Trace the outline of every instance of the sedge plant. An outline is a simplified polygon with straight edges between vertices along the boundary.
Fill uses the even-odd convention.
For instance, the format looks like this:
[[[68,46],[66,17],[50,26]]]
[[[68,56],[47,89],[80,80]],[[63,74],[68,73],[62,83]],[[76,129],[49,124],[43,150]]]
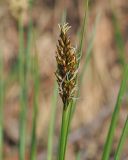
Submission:
[[[51,102],[52,100],[51,111],[50,121],[49,125],[48,138],[47,154],[47,160],[52,160],[53,146],[53,141],[55,126],[56,113],[57,109],[58,92],[58,87],[56,81],[54,83],[53,95],[52,98]],[[66,22],[66,10],[64,10],[62,15],[61,22],[62,24]]]
[[[61,127],[61,131],[59,143],[58,156],[58,160],[63,160],[65,159],[65,155],[67,142],[68,134],[70,126],[71,118],[73,114],[74,109],[74,103],[73,98],[74,100],[76,93],[76,89],[78,80],[78,70],[81,56],[82,52],[83,43],[85,30],[86,27],[88,6],[88,0],[86,2],[86,11],[85,13],[83,26],[81,35],[80,42],[79,54],[77,56],[76,48],[72,47],[70,39],[67,33],[70,28],[66,23],[63,25],[59,25],[60,31],[60,38],[58,41],[57,49],[56,54],[57,68],[56,75],[59,88],[59,92],[60,96],[62,99],[63,103],[62,122]]]
[[[56,54],[57,67],[56,76],[59,88],[59,94],[62,99],[63,105],[62,122],[61,127],[61,131],[59,143],[58,160],[63,160],[65,159],[65,155],[67,142],[68,135],[70,123],[70,119],[72,112],[73,103],[73,99],[75,95],[76,87],[76,80],[78,72],[78,61],[76,55],[76,49],[72,47],[70,39],[68,35],[68,31],[70,28],[70,26],[66,23],[63,25],[59,25],[60,31],[60,37],[58,41],[57,49]]]

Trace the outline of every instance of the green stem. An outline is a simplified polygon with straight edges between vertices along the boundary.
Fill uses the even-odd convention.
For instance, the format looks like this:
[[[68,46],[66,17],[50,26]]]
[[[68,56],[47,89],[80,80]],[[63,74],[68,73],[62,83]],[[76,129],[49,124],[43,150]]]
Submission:
[[[114,160],[120,160],[120,158],[124,144],[126,141],[126,139],[128,135],[128,116],[127,116],[124,127],[122,133],[121,137],[120,138],[119,144],[118,145],[117,150],[115,154]]]
[[[123,96],[125,92],[128,78],[128,64],[124,67],[126,67],[125,70],[124,75],[120,88],[116,104],[114,110],[112,117],[111,123],[109,129],[106,141],[103,152],[102,159],[103,160],[109,160],[110,156],[111,148],[112,148],[112,144],[114,137],[115,130],[117,125],[117,122],[119,117],[119,113]]]
[[[126,50],[125,52],[125,45],[121,31],[121,29],[119,21],[117,19],[115,11],[114,11],[112,7],[112,20],[114,31],[114,36],[117,49],[117,52],[120,63],[122,65],[122,69],[123,69],[126,63],[125,54]]]
[[[92,30],[92,34],[90,40],[88,44],[89,44],[87,48],[85,59],[85,61],[81,72],[78,78],[78,85],[79,83],[78,87],[79,85],[76,95],[76,97],[80,97],[80,92],[82,85],[83,80],[87,67],[92,54],[92,50],[94,41],[94,38],[96,33],[97,25],[99,21],[100,17],[100,14],[98,14],[96,18],[96,19],[93,31]],[[74,105],[72,113],[72,117],[73,117],[76,107],[77,104],[77,100],[74,100]],[[84,23],[84,25],[83,28],[85,25]]]
[[[66,104],[63,108],[62,118],[61,131],[60,140],[59,149],[58,156],[58,160],[63,160],[65,159],[65,155],[67,143],[68,134],[70,125],[70,122],[72,110],[72,103],[71,101],[67,107]]]
[[[39,74],[39,64],[37,55],[34,56],[33,68],[33,72],[34,86],[34,91],[33,106],[33,111],[32,126],[32,130],[31,141],[30,156],[30,160],[36,160],[36,156],[37,142],[36,135],[37,121],[38,111],[38,107],[39,103],[38,105],[39,92],[39,88],[40,82],[39,77],[40,79]]]
[[[24,30],[23,26],[22,17],[20,17],[19,20],[19,40],[20,44],[19,51],[19,77],[21,90],[20,97],[20,108],[21,106],[20,114],[20,118],[19,135],[19,160],[24,160],[25,158],[25,153],[26,137],[25,139],[26,135],[26,125],[27,111],[27,107],[28,103],[27,94],[28,89],[27,88],[28,85],[27,80],[28,82],[27,77],[28,69],[27,56],[29,56],[25,54],[24,45]]]
[[[76,158],[76,160],[80,160],[81,158],[81,152],[78,152]]]
[[[84,37],[86,36],[84,36],[86,32],[87,25],[88,11],[88,6],[89,0],[86,0],[86,4],[85,13],[84,17],[83,24],[80,37],[79,51],[79,53],[78,53],[80,58],[78,62],[78,66],[79,66],[80,60],[82,56],[83,47]]]
[[[4,99],[4,87],[3,72],[3,58],[0,54],[0,160],[3,160],[3,113]]]

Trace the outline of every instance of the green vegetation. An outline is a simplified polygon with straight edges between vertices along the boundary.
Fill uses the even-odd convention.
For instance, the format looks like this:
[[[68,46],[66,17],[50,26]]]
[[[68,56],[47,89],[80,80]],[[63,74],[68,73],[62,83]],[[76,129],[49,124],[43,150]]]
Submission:
[[[58,152],[56,156],[56,160],[65,160],[69,132],[72,118],[77,105],[76,97],[79,97],[83,80],[84,75],[86,71],[87,66],[90,61],[92,53],[93,44],[96,33],[96,29],[100,18],[100,14],[97,15],[93,29],[90,37],[91,37],[87,45],[86,55],[84,58],[84,64],[82,69],[80,73],[76,71],[80,65],[80,61],[82,56],[85,36],[86,32],[88,16],[88,4],[89,0],[87,0],[85,7],[85,13],[82,27],[81,32],[79,39],[79,45],[78,50],[75,55],[78,59],[78,61],[73,59],[73,54],[70,49],[70,57],[66,56],[71,60],[71,65],[69,61],[67,69],[71,68],[66,74],[66,78],[61,76],[63,72],[60,63],[64,63],[63,59],[59,54],[57,61],[58,65],[57,67],[62,71],[57,73],[57,83],[60,79],[61,83],[58,88],[56,82],[54,82],[53,96],[51,102],[51,113],[50,117],[48,137],[47,152],[47,160],[53,160],[54,133],[57,107],[58,97],[58,92],[59,92],[63,102],[61,128],[58,148]],[[32,20],[30,15],[30,17],[27,34],[26,35],[26,46],[24,40],[25,29],[23,24],[22,17],[19,18],[19,48],[18,59],[16,65],[18,65],[18,70],[15,65],[8,77],[13,80],[18,76],[19,83],[20,87],[20,104],[19,127],[19,160],[25,160],[26,150],[26,144],[27,114],[29,101],[28,98],[29,86],[29,82],[30,78],[32,79],[34,92],[32,102],[33,111],[32,120],[32,129],[30,137],[31,145],[29,151],[29,156],[30,160],[37,160],[37,140],[36,136],[37,122],[39,102],[40,82],[39,63],[33,26]],[[103,151],[102,160],[109,160],[111,154],[114,137],[118,123],[123,97],[125,93],[127,88],[128,74],[128,64],[126,64],[125,55],[124,43],[119,26],[119,25],[114,14],[112,18],[115,31],[115,41],[117,45],[119,59],[123,67],[122,67],[124,72],[117,99],[112,116],[105,144]],[[3,54],[4,53],[0,52],[0,160],[4,160],[4,133],[3,121],[4,119],[3,114],[4,105],[5,87],[8,87],[9,80],[5,80],[4,73]],[[114,160],[120,160],[123,149],[126,139],[128,136],[128,117],[127,117],[123,128],[121,134],[117,148],[114,155]],[[63,28],[60,24],[60,30],[64,29],[64,32],[68,32],[67,31],[70,27],[65,24],[66,20],[66,11],[64,11],[62,18],[62,23],[67,27]],[[76,86],[78,89],[75,95],[67,94],[70,89],[72,94]],[[77,153],[76,160],[81,160],[81,152]],[[31,16],[31,12],[33,1],[31,0],[30,5],[29,11]],[[63,34],[59,43],[59,45],[62,46],[61,40],[67,38],[64,38],[65,34]],[[68,43],[64,48],[69,49]],[[34,56],[32,57],[31,53],[33,52],[34,47]],[[63,88],[62,83],[66,83]],[[73,72],[74,76],[70,73],[69,72]],[[60,91],[64,88],[63,92]],[[65,91],[68,88],[69,90],[65,92]],[[66,86],[69,85],[69,88]]]
[[[114,138],[114,134],[116,130],[117,124],[117,123],[119,116],[121,105],[121,101],[122,103],[123,96],[125,92],[127,87],[125,86],[127,86],[128,74],[128,65],[126,65],[125,68],[124,76],[122,81],[118,95],[118,96],[115,107],[113,113],[111,122],[109,130],[106,141],[103,153],[102,160],[108,160],[110,158],[110,154],[112,147],[113,140]]]
[[[122,135],[121,135],[117,149],[115,154],[115,158],[113,159],[117,160],[120,160],[123,147],[127,140],[126,138],[128,137],[128,116],[127,116],[124,127],[122,131]]]
[[[3,114],[4,100],[4,75],[3,72],[4,74],[3,69],[3,57],[1,51],[0,53],[0,160],[4,159],[3,158]]]

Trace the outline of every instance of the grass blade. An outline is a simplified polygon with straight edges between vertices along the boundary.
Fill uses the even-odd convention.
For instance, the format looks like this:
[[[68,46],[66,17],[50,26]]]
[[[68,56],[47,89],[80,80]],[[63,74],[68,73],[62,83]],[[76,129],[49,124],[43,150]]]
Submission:
[[[27,108],[28,104],[27,93],[27,86],[28,88],[27,79],[28,68],[27,59],[28,55],[26,53],[25,55],[24,42],[24,32],[22,19],[20,17],[19,22],[19,45],[20,43],[19,52],[19,77],[21,90],[20,97],[20,108],[21,106],[20,114],[20,118],[19,135],[19,160],[24,160],[25,158],[25,149],[26,141],[25,143],[26,139],[26,124]]]
[[[128,78],[128,64],[124,67],[126,67],[125,70],[124,75],[120,88],[118,95],[118,96],[114,110],[112,117],[111,123],[110,126],[107,137],[103,152],[102,159],[103,160],[107,160],[109,159],[112,146],[112,144],[114,136],[115,130],[117,125],[117,121],[119,116],[119,113],[121,105],[122,99],[126,89],[126,86]]]
[[[89,0],[86,0],[86,7],[84,17],[83,24],[80,36],[80,42],[79,46],[78,55],[79,59],[78,64],[79,65],[81,57],[82,57],[83,43],[85,35],[87,23],[88,13],[88,4]]]
[[[121,31],[120,26],[115,15],[114,11],[113,10],[112,19],[112,20],[114,28],[115,40],[117,48],[117,52],[118,54],[119,60],[123,67],[124,67],[125,63],[126,63],[125,56],[125,46]]]
[[[21,109],[20,114],[20,119],[19,134],[19,160],[24,160],[25,156],[25,140],[24,125],[24,113],[23,115],[25,107],[22,101],[23,101],[23,85],[24,77],[23,79],[24,75],[23,66],[23,61],[24,45],[24,33],[22,21],[23,20],[19,19],[19,45],[20,43],[19,50],[19,77],[21,90],[20,97],[20,105]]]
[[[128,116],[127,116],[124,127],[122,131],[122,135],[121,135],[117,149],[115,155],[114,160],[120,160],[121,155],[124,144],[126,141],[126,139],[128,135]]]
[[[86,29],[87,24],[88,10],[88,6],[89,0],[87,0],[86,3],[85,13],[84,16],[83,25],[81,31],[80,38],[79,42],[80,41],[78,53],[78,60],[79,58],[78,63],[78,67],[82,56],[83,46],[84,37]],[[70,118],[72,119],[74,112],[76,108],[76,100],[74,100],[73,103],[74,108],[73,106],[72,109],[72,113]],[[78,98],[78,92],[80,91],[77,91],[77,95],[76,95]],[[78,78],[77,76],[77,80],[78,82]]]
[[[28,43],[27,48],[27,53],[29,57],[27,58],[29,58],[29,62],[28,69],[32,68],[32,75],[34,83],[34,91],[33,104],[33,108],[32,125],[31,141],[30,154],[30,160],[36,160],[36,148],[37,150],[36,133],[37,120],[38,110],[38,105],[39,89],[39,67],[38,56],[36,46],[36,42],[35,38],[33,34],[33,28],[32,19],[30,19],[29,25],[28,36],[27,45]],[[30,55],[32,44],[32,34],[33,36],[34,42],[34,46],[35,54],[32,60],[33,60],[31,65],[31,63],[30,58],[31,60]],[[32,1],[31,2],[32,4]]]
[[[19,52],[19,76],[21,89],[20,102],[21,109],[20,114],[20,119],[19,136],[19,160],[24,160],[25,158],[26,135],[26,121],[27,115],[28,97],[28,76],[30,68],[30,55],[31,41],[32,21],[30,17],[29,28],[29,30],[27,40],[27,47],[25,51],[24,47],[24,29],[23,27],[22,14],[19,19],[19,45],[20,43]],[[33,1],[33,0],[29,0],[29,10],[31,16],[31,12]]]
[[[34,94],[33,107],[33,111],[32,126],[32,130],[31,143],[30,158],[30,160],[35,160],[37,159],[36,156],[37,143],[36,142],[36,129],[37,123],[38,109],[38,105],[39,89],[39,66],[38,59],[37,55],[35,55],[33,65],[33,71],[34,87]]]
[[[88,64],[90,60],[92,53],[91,55],[94,41],[94,38],[96,34],[96,30],[97,26],[98,23],[100,18],[100,14],[98,14],[96,18],[96,19],[93,31],[92,32],[92,33],[89,43],[86,54],[84,65],[82,69],[81,73],[78,79],[79,86],[78,84],[79,87],[78,88],[76,97],[79,97],[80,96],[80,92],[81,88],[84,75]],[[72,115],[73,117],[73,114],[76,108],[77,101],[75,99],[74,104],[73,110],[72,113],[73,111]]]
[[[1,52],[0,55],[0,160],[3,160],[3,114],[4,100],[4,83],[3,76],[4,78],[3,71],[3,57]]]
[[[88,64],[90,60],[93,46],[94,42],[94,40],[96,33],[97,26],[99,22],[100,18],[100,13],[99,13],[96,18],[94,25],[94,29],[93,29],[91,37],[89,41],[87,49],[86,54],[84,65],[82,69],[82,71],[80,75],[80,80],[79,78],[80,82],[79,82],[81,86],[84,75],[85,72]],[[79,88],[81,88],[80,86]]]

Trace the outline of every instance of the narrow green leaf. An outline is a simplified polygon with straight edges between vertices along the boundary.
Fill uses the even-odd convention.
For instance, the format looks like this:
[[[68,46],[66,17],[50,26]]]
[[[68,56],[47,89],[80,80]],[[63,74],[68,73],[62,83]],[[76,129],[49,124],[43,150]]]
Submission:
[[[89,0],[86,0],[86,5],[84,17],[83,24],[80,36],[80,42],[79,46],[78,55],[79,60],[78,61],[78,65],[79,65],[82,55],[83,47],[83,43],[85,35],[87,23],[88,15],[88,4]]]
[[[3,65],[3,57],[1,51],[0,52],[0,160],[3,160],[3,114],[4,100],[4,80]]]
[[[79,78],[78,76],[78,81],[79,85],[77,86],[79,86],[77,92],[76,97],[79,97],[80,96],[80,92],[83,80],[84,75],[89,62],[92,54],[92,50],[94,41],[94,36],[95,38],[97,26],[100,18],[100,14],[98,14],[96,18],[96,19],[93,30],[91,36],[91,37],[88,44],[87,52],[86,53],[84,65],[81,72]],[[73,114],[76,108],[77,100],[74,100],[74,105],[72,113],[72,117],[73,115]]]
[[[128,63],[125,67],[124,77],[123,78],[120,88],[118,95],[118,96],[115,107],[113,112],[110,126],[107,137],[103,152],[102,159],[103,160],[108,160],[110,158],[110,154],[112,147],[113,140],[115,131],[116,130],[117,122],[119,117],[119,113],[123,96],[125,92],[128,78]]]
[[[33,62],[34,60],[33,65],[33,72],[34,88],[34,92],[33,107],[33,111],[32,126],[32,130],[31,143],[30,158],[30,160],[35,160],[37,159],[36,154],[37,147],[36,132],[37,124],[38,108],[39,88],[40,81],[39,78],[40,80],[39,75],[39,64],[37,54],[34,57]]]
[[[78,152],[76,158],[76,160],[81,160],[81,152]]]
[[[124,67],[125,63],[126,63],[125,56],[125,46],[123,38],[121,31],[119,22],[118,21],[114,12],[113,10],[112,19],[114,30],[115,40],[117,48],[117,52],[118,54],[119,60],[123,67]]]
[[[28,71],[27,56],[28,56],[25,51],[24,46],[24,31],[22,19],[20,17],[19,22],[19,46],[20,44],[19,49],[19,78],[21,91],[20,94],[20,117],[19,134],[19,160],[24,160],[25,158],[25,154],[26,138],[26,123],[27,109],[28,103],[27,92],[28,88],[27,75]]]
[[[92,31],[90,40],[89,41],[87,49],[86,54],[84,65],[82,69],[82,71],[80,75],[80,80],[79,78],[80,82],[79,83],[81,86],[83,78],[88,64],[90,60],[92,54],[92,50],[94,42],[94,39],[96,34],[97,26],[99,23],[100,18],[101,14],[99,14],[101,13],[97,14],[96,19],[94,25],[94,27]],[[81,87],[82,86],[78,87],[81,88]]]
[[[34,90],[33,103],[33,107],[32,124],[32,128],[31,139],[30,156],[30,160],[35,160],[37,159],[36,156],[37,145],[36,134],[37,119],[38,113],[38,105],[39,89],[39,65],[37,52],[36,47],[36,41],[33,33],[34,33],[32,21],[32,19],[30,18],[28,34],[27,45],[27,49],[26,49],[28,56],[29,61],[28,64],[28,70],[32,69],[32,76],[34,84]],[[31,62],[30,59],[31,61],[30,53],[32,52],[31,47],[32,49],[32,37],[34,40],[34,45],[35,49],[34,47],[35,54]],[[31,18],[31,14],[30,12],[30,16]],[[29,75],[29,70],[28,73]]]
[[[80,38],[79,42],[80,42],[79,46],[78,55],[78,68],[79,66],[82,55],[83,47],[83,43],[85,35],[86,28],[87,24],[88,10],[88,4],[89,0],[86,1],[85,12],[84,16],[83,25],[81,31]],[[73,103],[74,108],[73,106],[72,108],[72,112],[71,119],[72,119],[74,112],[76,108],[76,100],[74,100]],[[78,94],[79,91],[78,90],[76,95],[77,97],[79,93]],[[78,76],[76,81],[78,82],[79,79]],[[77,89],[79,90],[81,89]]]
[[[122,134],[120,138],[119,142],[115,155],[114,160],[120,160],[121,158],[120,159],[122,151],[124,145],[126,141],[126,139],[128,136],[128,116],[127,116],[124,127],[122,131]]]

